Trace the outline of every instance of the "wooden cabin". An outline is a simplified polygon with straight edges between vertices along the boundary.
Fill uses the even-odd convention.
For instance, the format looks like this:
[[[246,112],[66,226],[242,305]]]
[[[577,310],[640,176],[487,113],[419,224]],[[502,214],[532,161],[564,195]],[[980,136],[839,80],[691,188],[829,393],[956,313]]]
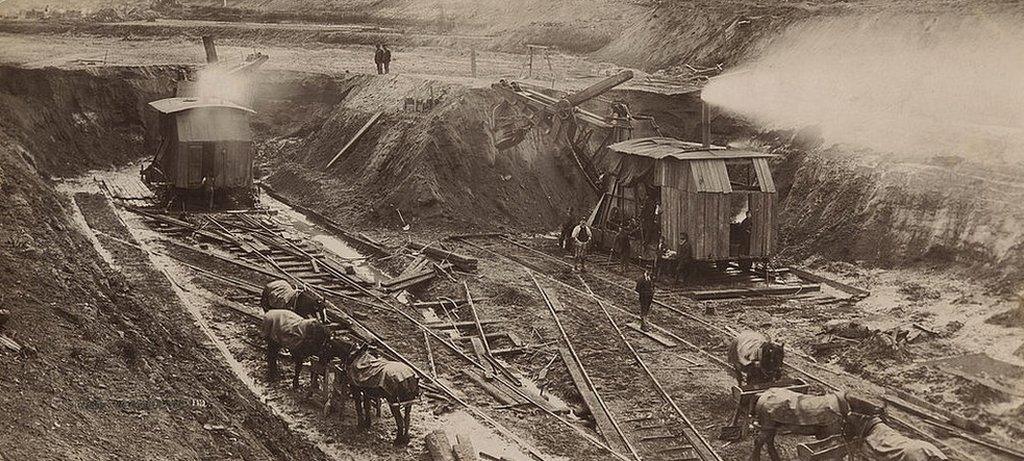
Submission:
[[[253,182],[253,162],[254,152],[250,120],[253,110],[224,100],[183,97],[174,97],[151,102],[150,106],[160,112],[160,131],[163,139],[151,165],[144,171],[147,182],[165,185],[178,196],[205,195],[211,205],[221,200],[213,195],[232,195],[244,197],[251,193]]]
[[[607,163],[609,178],[605,181],[606,191],[589,219],[597,231],[602,246],[610,248],[613,235],[632,217],[641,229],[633,235],[633,252],[642,249],[641,257],[653,258],[661,241],[663,248],[678,252],[681,233],[685,232],[690,240],[692,257],[699,261],[714,262],[737,261],[744,263],[767,260],[775,250],[776,228],[776,189],[767,160],[774,155],[764,153],[691,143],[664,137],[651,137],[627,140],[610,145]]]

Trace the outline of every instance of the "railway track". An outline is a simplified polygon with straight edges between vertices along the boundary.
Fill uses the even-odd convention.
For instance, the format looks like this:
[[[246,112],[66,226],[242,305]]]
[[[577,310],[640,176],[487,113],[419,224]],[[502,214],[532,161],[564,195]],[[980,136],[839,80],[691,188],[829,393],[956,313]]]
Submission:
[[[587,272],[577,273],[572,271],[572,264],[556,255],[533,248],[511,239],[505,235],[469,235],[451,238],[453,245],[463,245],[500,259],[512,262],[571,292],[590,297],[598,304],[604,304],[628,317],[636,317],[631,311],[615,304],[618,300],[624,305],[631,305],[634,297],[631,286],[632,280],[612,269],[615,263],[608,262],[589,265]],[[664,308],[651,324],[654,330],[685,345],[709,362],[725,368],[729,365],[720,358],[725,354],[718,346],[721,338],[734,334],[736,329],[717,320],[713,321],[696,314],[706,302],[698,302],[686,296],[685,290],[676,289],[666,290],[656,297],[654,302]],[[971,461],[977,459],[963,450],[940,439],[931,432],[923,429],[934,424],[911,413],[901,416],[890,413],[888,420],[915,436],[941,447],[955,459]],[[854,376],[826,369],[816,364],[814,359],[796,350],[789,350],[797,357],[786,361],[787,368],[829,391],[843,391],[841,385],[806,370],[812,368],[824,372],[859,380]],[[845,302],[855,303],[867,295],[865,291],[811,274],[815,281],[830,285],[850,295]],[[833,299],[802,296],[798,294],[791,297],[795,302],[813,304],[835,304]],[[1005,453],[1012,452],[999,445],[995,450]],[[739,278],[741,283],[749,283],[751,279]],[[638,274],[641,269],[633,264],[633,268]],[[729,281],[728,276],[715,281]],[[892,391],[882,386],[886,394]],[[755,284],[764,280],[754,279]],[[992,448],[992,444],[982,445]]]

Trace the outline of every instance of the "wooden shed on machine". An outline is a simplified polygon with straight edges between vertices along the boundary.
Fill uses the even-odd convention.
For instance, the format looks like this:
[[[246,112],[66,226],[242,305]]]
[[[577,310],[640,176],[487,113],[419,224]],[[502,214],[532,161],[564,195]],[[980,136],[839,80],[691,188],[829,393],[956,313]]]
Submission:
[[[693,258],[700,261],[750,261],[767,259],[774,252],[776,235],[776,189],[767,160],[772,154],[692,143],[664,137],[630,139],[610,145],[610,172],[612,176],[601,204],[591,218],[595,226],[604,228],[612,209],[617,207],[619,216],[634,216],[642,220],[644,206],[661,211],[647,214],[655,229],[646,243],[656,245],[659,239],[667,249],[678,251],[681,233],[688,233]]]
[[[185,190],[250,188],[253,184],[253,146],[250,117],[256,111],[224,100],[208,98],[176,97],[151,102],[149,105],[161,113],[160,118],[161,145],[148,172],[154,168],[158,170],[154,176],[169,186]]]

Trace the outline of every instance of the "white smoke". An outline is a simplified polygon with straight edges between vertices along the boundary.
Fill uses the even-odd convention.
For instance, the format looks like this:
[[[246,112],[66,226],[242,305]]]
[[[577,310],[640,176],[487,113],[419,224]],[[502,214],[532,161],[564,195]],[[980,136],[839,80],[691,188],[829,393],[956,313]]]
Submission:
[[[984,160],[1018,160],[1024,158],[1024,62],[1024,23],[1019,16],[986,17],[982,16],[891,15],[886,17],[845,17],[814,20],[796,25],[767,46],[761,57],[711,81],[702,92],[703,100],[769,128],[800,128],[816,125],[828,142],[862,146],[882,152],[916,156],[957,155]]]

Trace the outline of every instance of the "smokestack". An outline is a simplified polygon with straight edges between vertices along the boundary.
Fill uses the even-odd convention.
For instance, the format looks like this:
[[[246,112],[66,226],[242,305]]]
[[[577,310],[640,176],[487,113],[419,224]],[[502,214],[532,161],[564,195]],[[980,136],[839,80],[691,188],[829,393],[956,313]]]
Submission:
[[[207,63],[214,63],[218,61],[217,53],[213,37],[211,36],[203,35],[202,39],[206,54]]]
[[[701,104],[701,117],[700,121],[701,139],[704,148],[706,149],[711,147],[711,143],[710,136],[711,138],[710,121],[710,108],[702,99]]]

